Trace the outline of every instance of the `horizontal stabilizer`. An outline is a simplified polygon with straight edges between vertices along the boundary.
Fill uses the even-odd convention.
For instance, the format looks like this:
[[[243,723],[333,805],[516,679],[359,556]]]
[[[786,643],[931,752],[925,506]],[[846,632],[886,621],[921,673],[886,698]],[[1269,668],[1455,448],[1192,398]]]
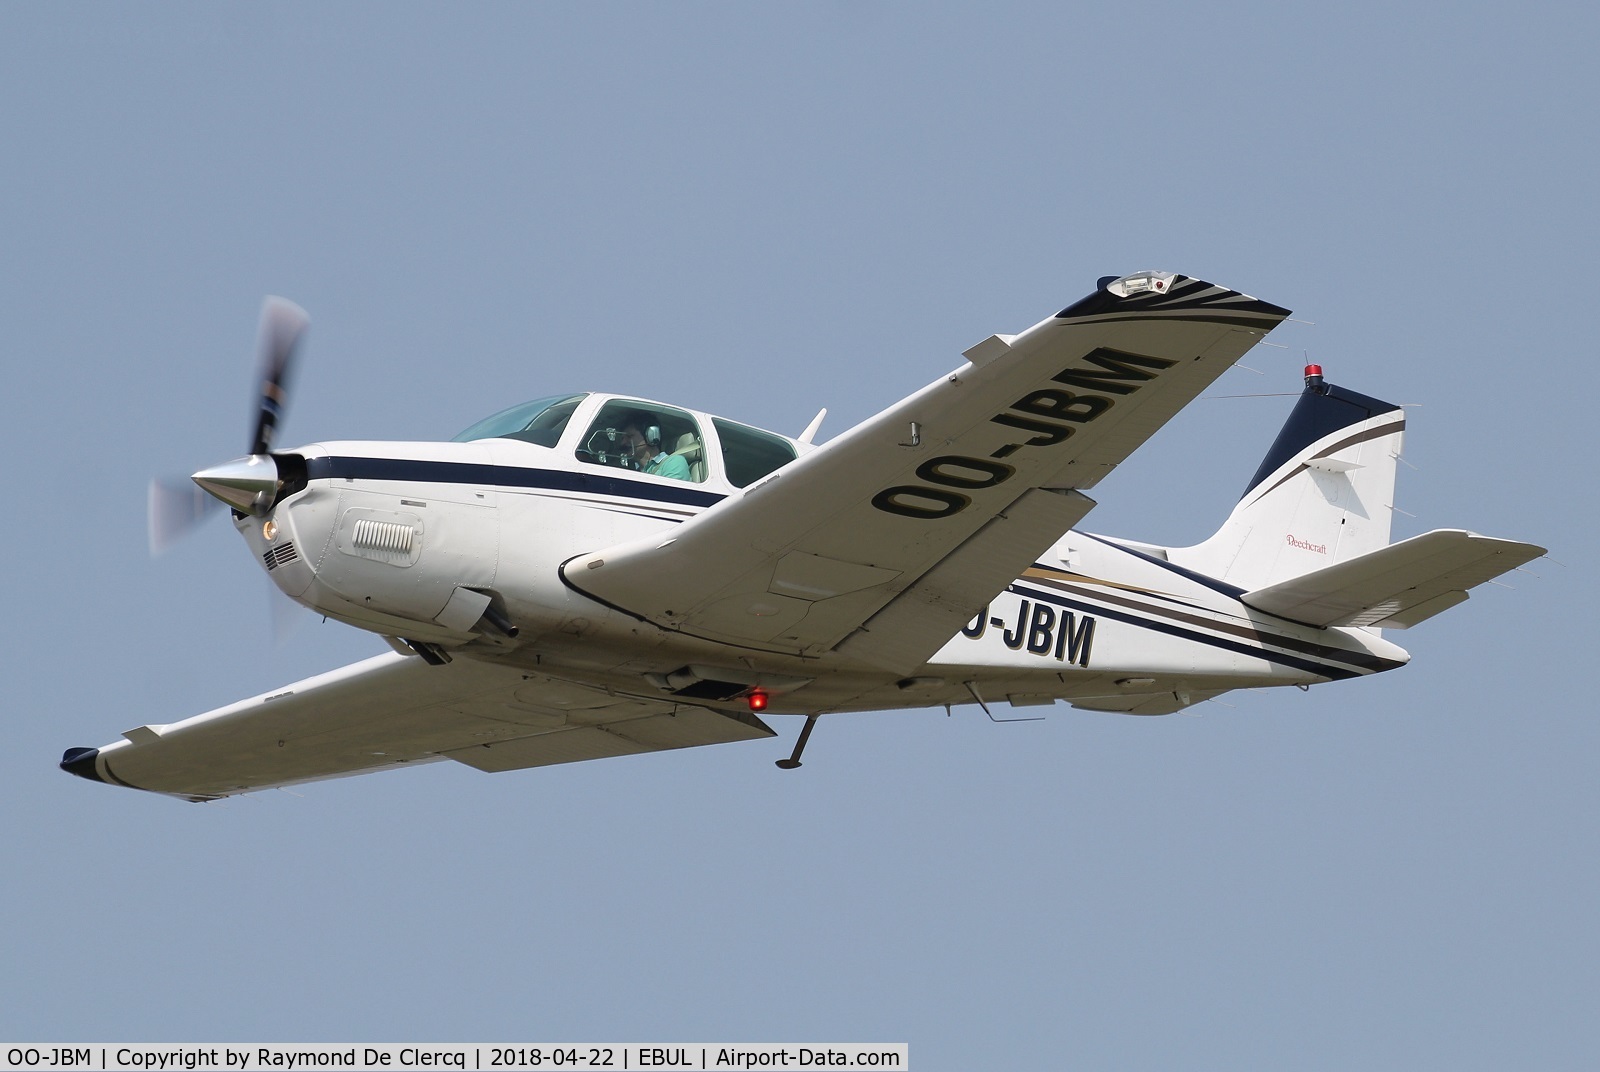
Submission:
[[[1246,605],[1287,619],[1315,626],[1370,626],[1407,628],[1467,599],[1467,591],[1545,553],[1545,549],[1531,544],[1482,536],[1462,530],[1436,530],[1241,596]]]

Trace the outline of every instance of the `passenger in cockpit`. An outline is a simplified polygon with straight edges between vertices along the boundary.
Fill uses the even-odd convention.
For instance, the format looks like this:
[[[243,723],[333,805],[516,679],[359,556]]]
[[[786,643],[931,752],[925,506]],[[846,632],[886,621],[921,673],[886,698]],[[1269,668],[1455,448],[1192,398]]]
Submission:
[[[691,477],[689,464],[682,456],[666,452],[662,446],[659,426],[649,425],[646,431],[641,431],[639,424],[631,422],[624,427],[624,435],[632,446],[632,456],[642,472],[678,480],[689,481]]]

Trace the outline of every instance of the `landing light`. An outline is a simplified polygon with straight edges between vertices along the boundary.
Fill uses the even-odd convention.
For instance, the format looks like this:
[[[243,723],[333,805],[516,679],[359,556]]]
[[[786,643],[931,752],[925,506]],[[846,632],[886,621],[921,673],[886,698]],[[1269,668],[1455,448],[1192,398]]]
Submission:
[[[278,529],[275,521],[269,519],[265,521],[262,527],[262,535],[265,540],[272,541],[276,536]]]
[[[1106,290],[1115,296],[1125,298],[1148,293],[1164,294],[1177,277],[1172,273],[1146,271],[1110,280],[1104,284]]]

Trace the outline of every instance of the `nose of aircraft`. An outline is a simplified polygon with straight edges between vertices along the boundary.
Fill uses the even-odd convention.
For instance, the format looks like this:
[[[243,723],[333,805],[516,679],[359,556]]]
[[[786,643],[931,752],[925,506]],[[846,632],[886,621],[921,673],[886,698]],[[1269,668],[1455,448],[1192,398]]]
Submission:
[[[276,460],[269,454],[255,454],[205,469],[192,475],[191,479],[203,490],[233,508],[245,513],[251,513],[271,503],[278,487],[279,475]]]

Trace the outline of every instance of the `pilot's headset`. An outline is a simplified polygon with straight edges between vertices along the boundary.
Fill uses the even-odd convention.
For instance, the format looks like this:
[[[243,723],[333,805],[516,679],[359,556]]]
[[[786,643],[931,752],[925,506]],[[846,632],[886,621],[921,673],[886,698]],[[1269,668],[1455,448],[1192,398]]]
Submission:
[[[654,448],[659,446],[661,442],[661,430],[657,420],[656,415],[644,412],[634,411],[629,417],[626,423],[631,424],[642,430],[647,445]]]
[[[640,414],[628,422],[642,428],[645,441],[652,455],[660,449],[661,437],[661,430],[659,425],[652,422],[652,415]]]

